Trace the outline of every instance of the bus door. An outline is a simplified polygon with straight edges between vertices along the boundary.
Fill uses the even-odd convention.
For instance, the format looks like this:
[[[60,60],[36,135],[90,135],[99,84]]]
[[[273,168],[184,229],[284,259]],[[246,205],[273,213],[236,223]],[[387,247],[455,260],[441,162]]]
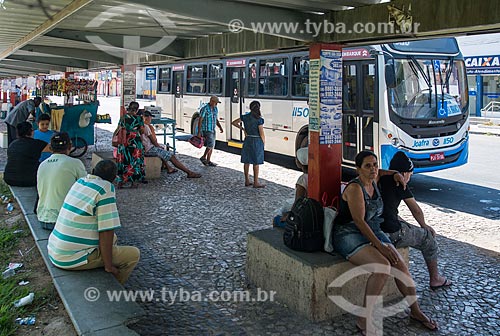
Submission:
[[[174,107],[173,115],[176,121],[176,127],[182,130],[184,125],[183,121],[183,109],[184,77],[184,70],[180,71],[175,71],[174,69],[173,74],[173,88],[174,98],[173,109]]]
[[[243,90],[245,82],[245,67],[228,67],[227,70],[227,95],[230,101],[229,106],[230,113],[229,114],[230,117],[228,121],[230,123],[240,117],[245,113],[244,108],[244,99]],[[244,133],[240,129],[235,127],[231,125],[230,131],[229,140],[237,141],[240,142],[244,140]]]
[[[375,145],[379,143],[374,138],[375,85],[375,61],[370,59],[359,61],[343,61],[343,145],[342,143],[343,163],[348,166],[355,167],[354,159],[357,153],[363,150],[378,151]]]

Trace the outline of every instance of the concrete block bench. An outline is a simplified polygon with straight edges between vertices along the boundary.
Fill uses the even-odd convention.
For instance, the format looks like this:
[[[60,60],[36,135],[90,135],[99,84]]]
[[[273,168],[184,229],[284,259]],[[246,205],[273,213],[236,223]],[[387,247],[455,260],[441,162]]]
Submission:
[[[20,205],[36,244],[53,280],[55,286],[78,334],[86,336],[109,335],[126,336],[138,334],[126,326],[135,322],[144,316],[146,312],[135,302],[117,301],[109,301],[107,292],[124,290],[123,286],[110,274],[101,269],[81,271],[67,271],[53,266],[48,256],[47,245],[50,231],[42,229],[33,211],[34,199],[36,192],[36,188],[9,187]],[[91,296],[99,291],[99,295]]]
[[[160,178],[161,174],[162,161],[159,157],[155,156],[148,156],[146,155],[144,159],[145,161],[145,171],[147,179],[156,179]],[[92,166],[92,170],[98,162],[106,159],[111,160],[115,160],[113,156],[113,152],[94,152],[92,155],[91,168]]]
[[[284,230],[273,228],[247,233],[247,253],[246,272],[250,283],[263,290],[276,292],[275,297],[278,301],[285,304],[313,321],[327,320],[346,313],[330,299],[328,295],[342,295],[347,301],[362,307],[365,287],[368,275],[359,276],[347,282],[340,288],[328,287],[335,279],[355,266],[338,255],[333,255],[323,252],[309,253],[294,251],[284,245],[282,236]],[[390,278],[387,282],[383,292],[384,301],[401,297],[394,280]],[[408,265],[408,248],[399,250]]]

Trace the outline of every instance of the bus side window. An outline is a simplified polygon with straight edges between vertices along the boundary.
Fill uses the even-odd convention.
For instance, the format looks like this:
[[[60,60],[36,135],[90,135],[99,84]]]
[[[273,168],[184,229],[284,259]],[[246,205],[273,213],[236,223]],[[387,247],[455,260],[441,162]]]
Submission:
[[[223,73],[222,69],[223,69],[222,63],[217,63],[219,64],[210,64],[209,67],[209,93],[212,94],[218,94],[222,93],[222,83]]]
[[[171,91],[171,83],[170,68],[160,68],[159,74],[158,87],[158,92],[165,93],[170,93]]]
[[[343,69],[343,110],[357,110],[357,97],[356,93],[357,89],[356,83],[357,83],[356,69],[356,65],[348,64],[344,64]]]
[[[288,68],[287,63],[288,59],[284,58],[277,59],[260,60],[260,70],[259,91],[259,95],[268,96],[284,96],[288,95]]]
[[[295,57],[293,60],[292,90],[292,96],[299,97],[309,97],[309,60],[307,56],[303,57]]]
[[[248,73],[249,71],[248,78],[248,87],[247,92],[248,96],[255,96],[256,92],[257,82],[257,73],[256,62],[255,60],[251,60],[250,59],[249,64]]]
[[[363,110],[374,110],[375,85],[375,64],[363,64]]]
[[[187,73],[187,92],[192,93],[206,93],[206,89],[207,65],[195,65],[193,66],[188,66]]]

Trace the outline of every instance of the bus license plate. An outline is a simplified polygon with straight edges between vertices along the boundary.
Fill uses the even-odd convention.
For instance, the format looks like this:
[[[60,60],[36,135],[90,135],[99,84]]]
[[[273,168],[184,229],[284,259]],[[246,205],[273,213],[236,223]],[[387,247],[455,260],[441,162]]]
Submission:
[[[433,161],[437,161],[444,160],[445,158],[445,157],[444,153],[437,153],[433,154],[430,154],[430,159],[431,163]]]

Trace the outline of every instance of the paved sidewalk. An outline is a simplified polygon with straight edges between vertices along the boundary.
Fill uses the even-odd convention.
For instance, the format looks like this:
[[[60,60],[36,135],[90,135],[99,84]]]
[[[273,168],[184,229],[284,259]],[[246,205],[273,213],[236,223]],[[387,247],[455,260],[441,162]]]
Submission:
[[[131,327],[141,335],[356,335],[355,317],[348,315],[321,323],[312,323],[293,313],[293,309],[276,302],[181,302],[181,298],[164,300],[158,293],[163,289],[177,294],[198,291],[204,295],[211,291],[235,291],[248,289],[245,273],[246,232],[269,227],[274,210],[280,206],[283,199],[292,197],[294,183],[301,173],[266,163],[262,168],[262,177],[268,185],[263,190],[243,187],[242,166],[239,162],[239,156],[216,150],[212,159],[219,167],[204,167],[198,159],[202,151],[179,141],[180,160],[204,176],[199,179],[188,179],[180,172],[170,175],[163,173],[161,178],[139,188],[118,190],[117,197],[123,228],[117,232],[120,242],[137,246],[141,250],[142,258],[126,287],[131,290],[155,290],[157,295],[149,302],[139,302],[149,316]],[[417,290],[423,309],[441,325],[438,332],[426,331],[402,314],[384,320],[384,335],[497,335],[500,328],[500,246],[500,221],[421,204],[429,221],[438,232],[441,249],[441,268],[455,283],[449,290],[432,291],[427,287],[428,280],[423,260],[419,253],[412,251],[410,256],[412,273],[417,283]],[[100,130],[100,151],[109,148],[110,134]],[[410,214],[403,211],[403,216],[408,219]],[[256,295],[256,289],[250,287],[252,294]],[[472,222],[474,230],[467,230]],[[88,155],[85,164],[91,163]]]

